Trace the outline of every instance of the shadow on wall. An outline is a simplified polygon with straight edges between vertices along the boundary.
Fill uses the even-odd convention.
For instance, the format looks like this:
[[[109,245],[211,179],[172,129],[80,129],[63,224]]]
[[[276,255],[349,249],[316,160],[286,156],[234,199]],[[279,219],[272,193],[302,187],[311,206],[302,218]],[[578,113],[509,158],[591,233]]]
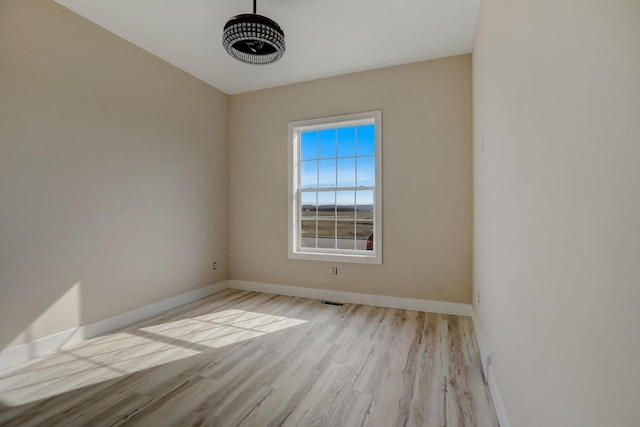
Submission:
[[[221,254],[227,254],[227,224],[226,133],[229,97],[49,0],[1,0],[0,5],[1,98],[0,127],[0,350],[105,318],[228,278],[226,263]],[[215,276],[209,266],[213,258],[221,264]]]
[[[37,353],[38,339],[79,326],[82,322],[82,298],[81,294],[82,284],[79,280],[71,285],[66,285],[61,281],[48,281],[44,282],[22,282],[34,284],[17,288],[13,295],[3,291],[2,300],[0,304],[0,310],[3,314],[0,329],[0,351],[19,345],[28,344],[27,350],[29,357],[35,357]],[[53,286],[58,282],[60,286]]]

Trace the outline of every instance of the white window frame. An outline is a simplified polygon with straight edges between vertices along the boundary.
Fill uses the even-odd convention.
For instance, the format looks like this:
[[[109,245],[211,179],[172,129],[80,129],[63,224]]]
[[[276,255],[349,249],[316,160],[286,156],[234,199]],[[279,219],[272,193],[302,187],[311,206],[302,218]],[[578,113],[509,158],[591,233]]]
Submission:
[[[293,259],[372,264],[382,264],[382,135],[382,111],[371,111],[367,112],[288,122],[288,128],[289,148],[288,153],[288,213],[288,258]],[[373,251],[312,248],[301,248],[300,243],[301,237],[299,195],[300,170],[299,166],[300,146],[300,132],[327,129],[374,123],[375,126],[375,177],[374,200],[374,219],[373,223],[374,243]],[[338,190],[358,190],[358,187],[337,187]]]

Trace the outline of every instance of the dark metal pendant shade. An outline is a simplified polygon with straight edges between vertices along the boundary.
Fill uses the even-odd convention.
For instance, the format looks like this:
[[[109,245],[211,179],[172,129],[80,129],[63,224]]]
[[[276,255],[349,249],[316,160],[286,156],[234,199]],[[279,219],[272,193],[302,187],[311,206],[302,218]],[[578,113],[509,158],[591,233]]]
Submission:
[[[284,33],[276,22],[264,16],[256,14],[256,0],[254,0],[254,13],[237,15],[229,20],[224,27],[223,36],[223,45],[226,51],[234,58],[245,63],[259,65],[263,65],[277,62],[285,53],[285,42]]]

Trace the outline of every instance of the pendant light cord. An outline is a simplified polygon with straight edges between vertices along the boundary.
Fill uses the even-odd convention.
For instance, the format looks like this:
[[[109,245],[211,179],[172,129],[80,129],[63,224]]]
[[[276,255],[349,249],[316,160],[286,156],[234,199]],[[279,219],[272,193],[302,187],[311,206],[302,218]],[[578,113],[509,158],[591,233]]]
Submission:
[[[253,13],[256,14],[257,12],[257,8],[256,6],[257,0],[253,0]]]

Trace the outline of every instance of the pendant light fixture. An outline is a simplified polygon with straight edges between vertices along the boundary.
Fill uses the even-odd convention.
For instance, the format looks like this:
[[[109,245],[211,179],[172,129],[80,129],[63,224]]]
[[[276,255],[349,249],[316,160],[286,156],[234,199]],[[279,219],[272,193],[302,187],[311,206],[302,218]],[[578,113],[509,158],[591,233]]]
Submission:
[[[228,21],[224,27],[223,36],[223,45],[225,49],[231,56],[239,61],[249,64],[264,65],[276,62],[284,55],[285,49],[284,33],[276,22],[266,17],[256,13],[256,0],[253,0],[253,14],[242,14],[235,16]]]

